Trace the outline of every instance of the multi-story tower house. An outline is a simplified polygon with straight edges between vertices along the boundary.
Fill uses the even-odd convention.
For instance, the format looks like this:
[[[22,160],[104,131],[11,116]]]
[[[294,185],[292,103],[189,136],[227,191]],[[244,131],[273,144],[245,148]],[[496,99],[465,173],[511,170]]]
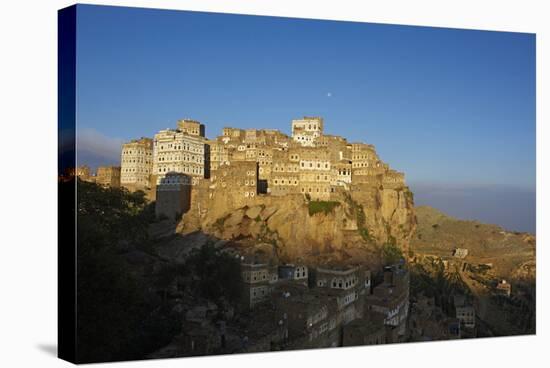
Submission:
[[[157,185],[167,173],[172,172],[181,173],[191,176],[193,186],[202,178],[209,175],[209,151],[210,147],[206,145],[206,139],[202,136],[204,129],[200,123],[194,121],[184,120],[178,122],[178,129],[169,129],[163,130],[155,135],[153,145],[153,174],[157,176]]]
[[[362,143],[351,143],[352,157],[351,159],[352,163],[352,183],[370,183],[377,179],[375,177],[385,172],[386,168],[379,158],[373,145]]]
[[[268,181],[268,186],[270,194],[276,196],[281,196],[300,193],[300,167],[297,155],[288,151],[278,150],[273,150],[273,161],[271,167],[270,179]]]
[[[131,189],[141,189],[149,187],[153,166],[153,140],[149,138],[140,138],[124,144],[123,143],[121,157],[121,174],[120,181],[122,186]]]
[[[220,165],[229,163],[229,157],[228,150],[225,146],[224,143],[218,140],[207,140],[206,143],[209,147],[210,153],[210,170],[213,171],[218,169]]]
[[[331,184],[334,181],[331,161],[329,152],[325,149],[303,147],[298,149],[289,151],[291,155],[297,158],[299,162],[299,170],[300,177],[299,184],[301,193],[309,195],[313,199],[328,199],[332,191]]]
[[[332,179],[331,186],[338,186],[336,185],[347,187],[352,181],[352,150],[346,139],[340,136],[328,135],[321,135],[317,141],[317,146],[327,150],[332,164]]]
[[[354,171],[361,168],[373,168],[380,167],[380,161],[373,145],[369,144],[361,143],[352,143],[351,148],[352,152],[351,159],[353,163],[353,167]]]
[[[257,149],[257,160],[259,168],[259,180],[267,180],[271,177],[273,158],[275,150],[273,145],[265,145],[267,146],[262,146]]]
[[[294,141],[304,146],[314,147],[318,138],[323,135],[323,119],[319,117],[305,117],[302,119],[298,119],[292,120],[292,137]]]

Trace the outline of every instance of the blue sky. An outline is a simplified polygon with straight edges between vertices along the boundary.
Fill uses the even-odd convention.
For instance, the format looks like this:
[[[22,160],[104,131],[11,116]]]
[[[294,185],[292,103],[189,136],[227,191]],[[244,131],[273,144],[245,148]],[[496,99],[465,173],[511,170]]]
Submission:
[[[80,6],[78,12],[77,49],[77,99],[79,136],[88,143],[90,154],[80,156],[92,163],[117,160],[117,146],[123,141],[142,136],[151,136],[158,130],[174,126],[177,119],[188,117],[205,123],[208,138],[219,135],[223,126],[276,128],[289,133],[291,119],[307,115],[323,115],[327,133],[342,135],[353,141],[363,141],[374,144],[382,159],[398,170],[404,171],[419,204],[433,204],[433,188],[463,188],[473,194],[495,189],[492,193],[531,193],[529,201],[518,200],[517,222],[504,223],[495,216],[504,210],[498,200],[486,204],[490,207],[464,214],[450,202],[435,201],[441,209],[455,215],[467,216],[517,229],[534,231],[535,149],[535,34],[526,34],[281,18],[92,6]],[[487,195],[472,201],[472,210]]]

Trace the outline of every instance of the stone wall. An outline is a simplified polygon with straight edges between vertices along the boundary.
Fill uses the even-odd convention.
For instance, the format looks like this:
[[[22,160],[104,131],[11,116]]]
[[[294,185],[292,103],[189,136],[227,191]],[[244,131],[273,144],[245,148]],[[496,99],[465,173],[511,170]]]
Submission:
[[[160,182],[156,187],[156,194],[155,213],[158,218],[164,216],[170,219],[178,220],[183,215],[189,211],[191,203],[191,177],[184,174],[176,173],[168,173]]]

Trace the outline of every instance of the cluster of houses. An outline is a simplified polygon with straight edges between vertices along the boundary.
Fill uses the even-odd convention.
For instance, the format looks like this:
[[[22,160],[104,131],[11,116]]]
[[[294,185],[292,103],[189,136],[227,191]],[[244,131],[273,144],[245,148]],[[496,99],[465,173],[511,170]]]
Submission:
[[[182,334],[177,345],[177,355],[201,355],[222,353],[249,352],[377,344],[405,341],[409,301],[409,273],[403,262],[385,267],[383,280],[374,286],[370,271],[361,265],[348,265],[330,264],[314,267],[301,264],[283,264],[279,265],[253,258],[241,258],[241,305],[235,307],[240,313],[225,314],[221,319],[219,313],[211,313],[212,318],[208,318],[208,306],[198,308],[203,318],[199,323],[194,313],[186,315]]]
[[[404,174],[393,169],[379,157],[373,145],[361,142],[351,142],[340,136],[325,134],[323,117],[304,117],[300,119],[293,119],[291,124],[292,134],[288,135],[276,129],[243,129],[228,127],[222,128],[222,134],[212,140],[205,136],[206,125],[191,119],[179,120],[175,129],[163,129],[151,138],[144,137],[124,143],[121,148],[120,166],[100,166],[95,175],[88,166],[78,166],[73,174],[81,179],[112,187],[124,187],[131,191],[143,190],[150,199],[156,199],[157,215],[172,217],[186,212],[190,206],[190,191],[210,196],[212,188],[216,187],[236,200],[246,203],[254,200],[258,195],[279,197],[283,196],[301,194],[316,200],[326,200],[339,196],[341,192],[355,191],[373,187],[401,188],[405,186]]]

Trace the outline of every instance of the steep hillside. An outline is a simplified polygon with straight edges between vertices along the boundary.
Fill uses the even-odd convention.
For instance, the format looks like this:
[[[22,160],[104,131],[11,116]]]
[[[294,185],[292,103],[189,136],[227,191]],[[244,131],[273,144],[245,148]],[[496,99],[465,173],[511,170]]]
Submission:
[[[451,255],[454,248],[465,248],[469,250],[467,261],[478,263],[493,263],[496,272],[504,277],[517,276],[522,275],[526,277],[534,276],[535,245],[536,241],[535,237],[529,233],[510,232],[496,225],[484,224],[479,222],[456,219],[428,206],[416,207],[417,229],[411,240],[411,249],[416,253],[443,256]]]

